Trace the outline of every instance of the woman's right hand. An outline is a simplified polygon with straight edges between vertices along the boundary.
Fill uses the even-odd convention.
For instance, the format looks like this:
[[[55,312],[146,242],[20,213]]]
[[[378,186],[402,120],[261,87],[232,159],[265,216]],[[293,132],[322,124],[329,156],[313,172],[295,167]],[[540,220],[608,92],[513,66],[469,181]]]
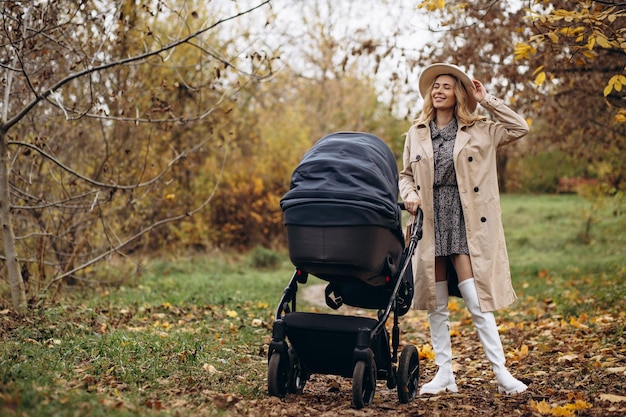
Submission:
[[[408,197],[404,202],[405,208],[410,214],[415,215],[416,215],[417,211],[421,204],[421,200],[417,197]]]

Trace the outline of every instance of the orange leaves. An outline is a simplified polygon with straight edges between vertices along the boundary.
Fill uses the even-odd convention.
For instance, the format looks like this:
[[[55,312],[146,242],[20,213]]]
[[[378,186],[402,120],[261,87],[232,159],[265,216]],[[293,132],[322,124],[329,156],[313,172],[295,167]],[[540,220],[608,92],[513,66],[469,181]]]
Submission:
[[[529,349],[527,345],[525,344],[518,349],[516,349],[512,351],[507,354],[508,357],[515,361],[520,361],[526,357],[527,357],[529,353]]]
[[[445,7],[445,0],[423,0],[417,5],[418,9],[425,9],[430,12],[432,12],[438,10],[443,10]]]
[[[543,70],[542,72],[541,70],[535,79],[535,84],[536,86],[540,86],[545,82],[546,78],[546,74]]]
[[[592,50],[596,43],[600,47],[604,48],[608,48],[607,49],[612,47],[612,44],[607,37],[607,36],[602,33],[595,33],[589,37],[587,45],[587,46],[589,50]]]
[[[284,234],[283,218],[279,203],[281,197],[286,191],[284,181],[279,181],[274,178],[275,169],[270,161],[264,162],[258,158],[253,162],[238,162],[246,165],[240,171],[232,175],[225,176],[222,187],[216,192],[215,201],[212,205],[210,222],[216,233],[212,233],[212,238],[221,245],[242,248],[260,245],[267,247],[275,239]]]
[[[588,326],[584,324],[588,319],[588,316],[584,313],[577,318],[573,317],[570,318],[569,324],[573,327],[577,328],[578,329],[586,329],[589,327]]]
[[[418,348],[419,358],[422,360],[427,359],[433,361],[434,361],[435,355],[435,354],[430,344],[425,344]]]
[[[588,67],[593,65],[593,61],[602,55],[601,49],[611,50],[612,54],[626,54],[626,44],[624,37],[626,30],[617,23],[626,16],[623,10],[618,8],[605,6],[591,7],[589,2],[580,0],[571,2],[567,9],[552,9],[548,7],[543,7],[537,3],[533,9],[528,10],[528,16],[539,29],[541,33],[529,37],[527,42],[522,42],[515,45],[514,60],[528,60],[540,58],[544,63],[550,60],[550,55],[562,52],[566,55],[571,55],[570,59],[578,66]],[[612,91],[619,92],[626,81],[622,68],[612,77],[604,88],[604,97],[608,96]],[[546,75],[542,69],[534,72],[536,86],[541,86],[546,80]],[[622,112],[622,117],[615,117],[618,123],[623,122],[626,117]],[[545,43],[549,43],[551,47],[546,47]]]
[[[614,89],[616,92],[621,92],[623,87],[626,86],[626,76],[620,74],[616,74],[611,78],[604,89],[603,93],[606,98]]]
[[[463,306],[459,303],[459,299],[455,298],[450,298],[448,305],[448,308],[450,312],[454,312],[465,311],[464,306]]]
[[[544,400],[540,402],[537,402],[533,400],[531,400],[531,408],[535,411],[539,412],[539,414],[544,415],[550,415],[551,409],[552,407]]]
[[[536,48],[529,44],[520,42],[515,45],[514,52],[514,60],[528,59],[536,53]]]
[[[567,417],[574,416],[578,410],[582,410],[592,408],[591,404],[581,399],[577,399],[572,403],[568,403],[564,405],[560,405],[550,404],[543,400],[539,402],[532,400],[530,402],[531,409],[532,409],[542,415],[561,417]]]

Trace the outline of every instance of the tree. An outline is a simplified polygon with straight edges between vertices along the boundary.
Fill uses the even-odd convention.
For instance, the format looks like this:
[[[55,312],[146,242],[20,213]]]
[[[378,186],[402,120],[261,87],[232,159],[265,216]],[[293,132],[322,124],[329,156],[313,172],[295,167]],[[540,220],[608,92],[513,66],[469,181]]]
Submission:
[[[208,37],[227,24],[270,3],[266,0],[242,10],[205,10],[190,2],[175,3],[145,2],[138,8],[134,1],[114,2],[79,2],[64,0],[55,2],[3,1],[0,34],[0,67],[4,73],[0,128],[0,214],[5,263],[14,308],[24,312],[27,304],[24,279],[36,280],[44,289],[63,279],[79,279],[77,273],[115,253],[121,254],[158,226],[184,218],[203,208],[211,200],[211,189],[203,190],[204,201],[194,206],[188,198],[177,204],[179,186],[168,192],[170,186],[183,183],[190,174],[189,162],[194,156],[224,147],[226,138],[220,138],[214,130],[229,111],[231,98],[247,83],[271,75],[272,54],[251,51],[244,55],[234,50],[245,46]],[[213,21],[210,12],[226,17]]]
[[[527,42],[521,42],[516,45],[515,52],[516,60],[538,62],[542,60],[547,63],[534,68],[535,84],[541,87],[549,78],[558,77],[558,66],[568,64],[584,68],[599,66],[608,79],[603,89],[603,95],[606,99],[607,106],[615,111],[615,122],[620,123],[626,122],[626,89],[626,59],[626,5],[622,2],[581,0],[567,4],[552,4],[535,0],[528,12],[534,26],[538,33],[530,37]]]
[[[204,223],[212,225],[212,236],[217,237],[219,246],[247,249],[253,246],[280,247],[285,241],[283,218],[279,203],[280,198],[288,191],[291,173],[305,152],[320,138],[334,131],[345,130],[367,131],[378,135],[392,145],[396,144],[407,124],[390,115],[389,107],[382,99],[376,78],[384,60],[391,54],[395,31],[378,36],[369,29],[369,20],[361,18],[368,12],[355,3],[324,1],[293,1],[273,2],[267,18],[269,28],[264,36],[279,45],[282,69],[256,89],[242,91],[235,109],[237,123],[230,128],[238,139],[231,148],[231,162]],[[386,1],[371,2],[370,7],[381,7]],[[399,13],[399,9],[380,8]],[[396,147],[400,156],[402,146]],[[246,33],[241,27],[237,32]]]
[[[623,48],[624,7],[611,2],[577,1],[532,1],[521,3],[490,1],[466,2],[454,1],[425,1],[418,4],[433,17],[432,31],[437,31],[439,38],[431,45],[431,61],[454,61],[466,67],[476,78],[490,81],[486,86],[492,93],[506,99],[532,122],[530,140],[503,149],[499,158],[511,158],[519,155],[552,150],[564,151],[585,166],[588,175],[596,176],[610,188],[617,190],[624,187],[624,168],[618,157],[623,154],[626,140],[624,126],[615,124],[615,115],[624,104],[619,73],[623,74],[626,58]],[[609,92],[607,82],[613,87]]]
[[[574,2],[547,2],[533,1],[528,11],[533,31],[527,42],[519,42],[515,48],[515,61],[526,63],[533,73],[536,89],[546,95],[546,107],[557,117],[562,117],[564,121],[557,132],[566,139],[559,145],[575,157],[587,163],[589,175],[599,179],[602,193],[612,194],[625,188],[626,172],[621,156],[626,148],[626,55],[626,6],[623,2],[579,0]]]

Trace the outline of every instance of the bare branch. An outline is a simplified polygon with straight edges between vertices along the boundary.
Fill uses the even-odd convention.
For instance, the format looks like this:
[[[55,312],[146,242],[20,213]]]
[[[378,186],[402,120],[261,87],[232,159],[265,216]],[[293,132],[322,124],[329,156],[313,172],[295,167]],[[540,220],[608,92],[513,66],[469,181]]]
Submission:
[[[26,142],[16,141],[8,141],[7,145],[16,145],[23,146],[36,151],[41,155],[64,170],[91,185],[103,188],[125,190],[137,189],[151,185],[158,181],[167,172],[169,168],[180,160],[184,158],[189,154],[195,151],[208,142],[208,139],[199,143],[192,148],[184,151],[179,154],[172,160],[168,164],[166,168],[165,168],[150,180],[142,183],[133,184],[129,185],[111,184],[96,181],[81,174],[59,161],[58,159],[46,152],[37,146]]]
[[[63,111],[68,121],[75,120],[85,117],[92,119],[98,119],[110,121],[128,122],[138,124],[146,124],[177,123],[185,123],[202,120],[212,114],[220,104],[221,104],[232,94],[243,89],[243,88],[251,83],[251,81],[242,84],[236,89],[228,93],[224,92],[214,104],[210,108],[203,112],[190,117],[176,117],[170,113],[170,117],[162,118],[123,117],[84,112],[77,112],[63,105],[59,102],[46,99],[51,105],[60,109]],[[69,114],[77,114],[78,116],[69,117]]]
[[[92,73],[119,66],[123,66],[132,63],[142,61],[166,51],[173,49],[182,44],[186,43],[204,33],[209,31],[226,22],[236,19],[257,9],[267,4],[269,4],[270,0],[265,0],[259,4],[246,10],[226,18],[220,20],[207,27],[197,31],[183,38],[168,44],[156,50],[135,56],[89,68],[83,70],[69,75],[41,93],[37,93],[31,84],[31,89],[35,94],[35,98],[13,117],[0,126],[0,131],[7,132],[10,128],[21,120],[24,116],[30,112],[32,108],[52,94],[56,90],[76,79]]]
[[[151,231],[163,225],[181,220],[197,213],[206,207],[210,203],[217,191],[221,182],[229,153],[225,151],[219,175],[211,193],[200,205],[192,210],[180,215],[170,217],[159,220],[152,224],[108,250],[84,263],[51,279],[42,290],[43,293],[47,292],[53,284],[73,275],[77,272],[86,268],[104,259],[113,253],[117,253],[121,252],[123,248]]]

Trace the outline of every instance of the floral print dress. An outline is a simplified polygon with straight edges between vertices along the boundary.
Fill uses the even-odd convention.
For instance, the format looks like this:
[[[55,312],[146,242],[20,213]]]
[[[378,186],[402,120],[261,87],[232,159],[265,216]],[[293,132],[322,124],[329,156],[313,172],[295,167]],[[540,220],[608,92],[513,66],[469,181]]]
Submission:
[[[458,128],[457,120],[453,119],[449,124],[440,130],[434,121],[430,121],[430,127],[434,161],[434,187],[433,191],[434,201],[435,256],[446,256],[454,254],[469,254],[465,224],[458,187],[453,159],[453,151]]]

